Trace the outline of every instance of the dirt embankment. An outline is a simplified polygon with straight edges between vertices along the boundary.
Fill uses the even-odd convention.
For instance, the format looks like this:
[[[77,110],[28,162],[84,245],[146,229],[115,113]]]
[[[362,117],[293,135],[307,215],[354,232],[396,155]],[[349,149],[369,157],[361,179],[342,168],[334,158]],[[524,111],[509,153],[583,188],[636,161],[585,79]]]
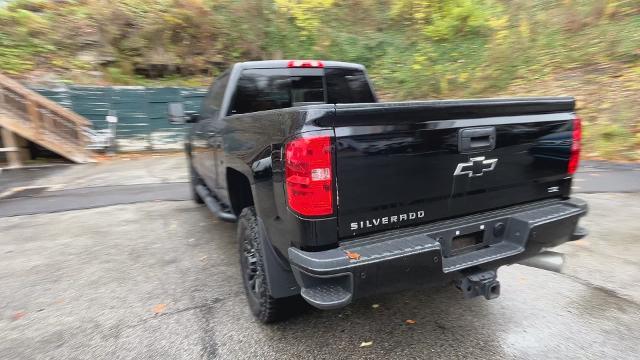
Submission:
[[[584,143],[583,157],[593,159],[603,159],[623,161],[640,161],[640,64],[631,65],[613,64],[608,64],[576,69],[557,73],[540,81],[528,82],[517,82],[504,91],[502,95],[519,96],[544,95],[549,96],[571,95],[577,98],[577,112],[583,121]]]

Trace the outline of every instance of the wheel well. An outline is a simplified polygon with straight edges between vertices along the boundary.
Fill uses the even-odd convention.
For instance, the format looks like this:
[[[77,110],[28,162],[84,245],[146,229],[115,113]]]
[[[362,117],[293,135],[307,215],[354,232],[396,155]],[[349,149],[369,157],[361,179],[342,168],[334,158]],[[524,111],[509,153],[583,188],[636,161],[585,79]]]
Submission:
[[[226,175],[227,173],[227,182],[229,198],[233,212],[237,215],[239,215],[243,209],[254,204],[252,192],[249,180],[244,174],[231,168],[227,168]]]

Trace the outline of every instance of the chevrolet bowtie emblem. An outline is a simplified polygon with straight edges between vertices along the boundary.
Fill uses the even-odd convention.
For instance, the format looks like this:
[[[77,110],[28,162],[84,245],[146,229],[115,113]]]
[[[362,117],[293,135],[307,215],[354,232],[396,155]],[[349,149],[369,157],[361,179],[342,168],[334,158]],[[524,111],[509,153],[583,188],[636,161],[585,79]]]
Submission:
[[[461,175],[468,175],[468,177],[482,176],[486,172],[494,170],[499,159],[485,159],[485,157],[476,157],[474,158],[470,158],[470,161],[465,163],[460,163],[458,164],[454,173],[454,176]]]

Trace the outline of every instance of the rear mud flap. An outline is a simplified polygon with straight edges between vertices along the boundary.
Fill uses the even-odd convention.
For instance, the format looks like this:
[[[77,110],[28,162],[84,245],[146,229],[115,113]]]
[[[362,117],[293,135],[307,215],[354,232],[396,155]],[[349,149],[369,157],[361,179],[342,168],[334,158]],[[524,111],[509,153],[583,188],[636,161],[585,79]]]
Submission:
[[[258,220],[262,236],[260,237],[261,241],[262,249],[264,249],[264,263],[267,280],[271,293],[270,295],[275,298],[282,298],[300,294],[300,288],[289,266],[283,261],[279,257],[267,237],[265,229],[261,220]]]

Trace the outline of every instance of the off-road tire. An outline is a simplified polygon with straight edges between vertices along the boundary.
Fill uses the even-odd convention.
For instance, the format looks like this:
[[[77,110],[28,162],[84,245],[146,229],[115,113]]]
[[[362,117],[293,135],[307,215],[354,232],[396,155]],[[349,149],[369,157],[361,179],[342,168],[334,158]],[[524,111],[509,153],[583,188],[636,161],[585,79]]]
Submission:
[[[237,234],[239,245],[240,261],[243,283],[250,309],[254,316],[262,323],[269,323],[278,321],[283,319],[286,315],[283,306],[286,299],[276,299],[271,296],[264,265],[264,250],[262,247],[262,236],[254,207],[247,207],[241,212],[238,223]]]

